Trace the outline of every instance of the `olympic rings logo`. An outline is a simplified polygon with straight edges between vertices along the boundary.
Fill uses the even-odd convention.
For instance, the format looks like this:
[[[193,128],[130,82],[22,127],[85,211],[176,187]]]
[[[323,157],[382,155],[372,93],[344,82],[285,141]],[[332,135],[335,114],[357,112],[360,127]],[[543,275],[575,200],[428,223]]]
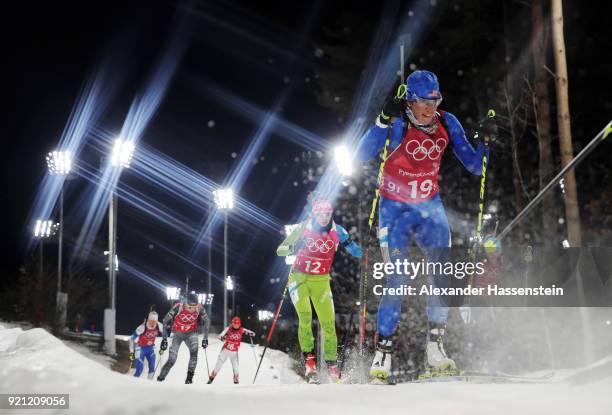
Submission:
[[[307,238],[306,242],[306,246],[307,246],[310,252],[316,252],[327,253],[335,247],[335,243],[331,239],[326,240],[320,239],[315,240],[311,238]]]
[[[417,140],[411,140],[407,143],[405,148],[407,153],[413,157],[417,161],[422,161],[427,157],[431,160],[435,160],[439,159],[448,142],[443,138],[438,138],[435,142],[431,139],[426,139],[421,142]]]
[[[197,315],[193,314],[179,314],[179,316],[178,316],[183,323],[192,323],[197,319]]]

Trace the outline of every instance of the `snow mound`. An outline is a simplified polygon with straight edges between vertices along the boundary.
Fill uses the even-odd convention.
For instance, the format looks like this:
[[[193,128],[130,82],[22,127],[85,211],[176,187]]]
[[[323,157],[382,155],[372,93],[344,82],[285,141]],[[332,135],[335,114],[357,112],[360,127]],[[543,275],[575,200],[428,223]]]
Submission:
[[[555,415],[583,413],[609,415],[612,411],[612,401],[609,397],[612,381],[609,377],[585,386],[576,386],[569,382],[557,382],[538,384],[478,384],[459,382],[416,384],[403,384],[393,387],[366,385],[306,385],[289,371],[289,358],[280,351],[268,350],[256,385],[251,385],[256,359],[250,344],[243,344],[240,353],[242,383],[236,386],[231,383],[231,367],[228,361],[213,385],[205,385],[206,372],[205,355],[200,350],[194,385],[183,385],[188,357],[187,347],[182,346],[179,352],[179,359],[165,382],[161,383],[117,373],[79,354],[42,329],[0,329],[0,393],[70,393],[70,410],[63,412],[49,412],[93,415],[193,413],[254,414],[288,413],[302,415],[334,413],[369,414],[378,413],[391,414],[424,413],[428,415],[449,414],[555,414]],[[211,368],[221,347],[221,342],[214,340],[207,351]]]

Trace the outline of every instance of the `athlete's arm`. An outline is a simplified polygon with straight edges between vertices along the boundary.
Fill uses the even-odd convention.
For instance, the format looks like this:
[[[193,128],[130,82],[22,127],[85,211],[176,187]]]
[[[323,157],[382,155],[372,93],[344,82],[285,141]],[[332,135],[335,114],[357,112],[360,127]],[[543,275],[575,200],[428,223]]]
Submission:
[[[180,303],[177,303],[170,309],[166,315],[163,320],[162,329],[162,337],[165,338],[167,337],[167,328],[173,321],[175,317],[178,313],[180,307]]]
[[[135,342],[139,336],[143,333],[144,333],[145,327],[144,329],[144,324],[142,324],[137,327],[132,335],[129,339],[129,349],[130,353],[134,353],[134,346]]]
[[[446,111],[443,115],[448,131],[449,136],[455,156],[470,173],[474,175],[481,175],[482,163],[483,156],[485,152],[485,147],[483,142],[480,142],[476,150],[472,147],[467,138],[464,130],[457,118],[452,114]],[[487,150],[487,158],[488,156],[488,148]]]
[[[225,336],[227,332],[228,331],[230,326],[227,327],[220,333],[219,338],[222,342],[223,341],[225,340]]]
[[[294,246],[302,236],[304,227],[307,221],[303,222],[293,230],[279,246],[277,249],[277,256],[287,256],[295,254]]]
[[[351,255],[357,258],[361,258],[362,254],[362,250],[360,246],[354,241],[350,237],[349,233],[340,225],[336,224],[336,228],[339,238],[340,246],[344,247]]]
[[[362,137],[359,142],[356,157],[358,161],[366,161],[371,159],[383,150],[386,139],[390,129],[391,127],[390,136],[391,149],[395,147],[401,142],[402,129],[402,119],[399,117],[394,119],[390,128],[390,126],[379,121],[381,120],[377,116],[376,122]]]
[[[202,307],[199,312],[200,327],[200,331],[203,335],[203,339],[208,339],[208,329],[209,323],[207,314],[205,309],[202,305]]]

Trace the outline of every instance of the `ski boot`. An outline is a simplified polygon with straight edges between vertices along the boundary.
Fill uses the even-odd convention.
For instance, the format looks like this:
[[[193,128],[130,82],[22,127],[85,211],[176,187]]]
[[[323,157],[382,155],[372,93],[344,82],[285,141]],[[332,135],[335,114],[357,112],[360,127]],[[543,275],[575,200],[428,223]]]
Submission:
[[[151,380],[154,378],[154,372],[149,372],[147,376],[148,379]]]
[[[207,383],[208,384],[212,384],[216,376],[216,375],[215,371],[214,371],[209,374],[209,379]]]
[[[340,373],[341,375],[340,369],[336,362],[337,361],[326,361],[328,372],[330,378],[333,383],[342,383],[341,379],[340,378]]]
[[[430,332],[427,348],[427,372],[419,378],[427,378],[445,376],[454,376],[459,374],[455,362],[446,355],[443,342],[445,331],[445,325],[436,325]]]
[[[376,351],[373,363],[370,369],[370,379],[371,383],[384,384],[388,384],[391,370],[392,340],[388,337],[380,336],[379,340],[376,346]]]
[[[188,371],[187,374],[186,381],[185,379],[185,384],[191,384],[193,383],[193,379],[194,373],[193,371]]]
[[[309,384],[318,384],[319,382],[317,373],[316,362],[316,358],[312,352],[307,352],[309,353],[304,353],[305,363],[305,376]]]
[[[235,384],[239,384],[239,374],[234,374],[233,377],[233,383]]]
[[[165,379],[165,377],[160,374],[157,378],[158,383],[159,382],[163,382]]]

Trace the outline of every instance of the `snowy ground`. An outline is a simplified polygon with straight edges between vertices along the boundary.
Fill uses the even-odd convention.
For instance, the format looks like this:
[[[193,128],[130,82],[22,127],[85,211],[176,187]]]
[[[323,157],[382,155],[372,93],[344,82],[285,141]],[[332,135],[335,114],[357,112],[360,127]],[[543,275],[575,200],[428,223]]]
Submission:
[[[164,383],[135,378],[117,373],[75,351],[42,329],[6,328],[0,325],[0,393],[70,393],[70,410],[44,410],[39,413],[96,414],[134,414],[211,413],[231,413],[264,414],[283,413],[316,415],[345,413],[358,414],[424,413],[429,415],[446,414],[583,414],[612,414],[612,400],[609,394],[612,389],[612,374],[600,373],[593,379],[582,375],[580,383],[562,382],[539,384],[477,384],[456,382],[421,384],[404,384],[396,386],[347,385],[305,385],[289,368],[290,360],[283,352],[271,351],[267,354],[256,385],[250,385],[256,364],[251,345],[244,343],[240,351],[242,385],[231,384],[231,368],[228,361],[213,385],[205,385],[206,370],[204,355],[201,351],[194,385],[183,385],[189,355],[184,345],[179,354],[179,360]],[[221,344],[212,341],[208,351],[209,362],[212,368]],[[0,413],[23,413],[18,411],[0,411]]]

